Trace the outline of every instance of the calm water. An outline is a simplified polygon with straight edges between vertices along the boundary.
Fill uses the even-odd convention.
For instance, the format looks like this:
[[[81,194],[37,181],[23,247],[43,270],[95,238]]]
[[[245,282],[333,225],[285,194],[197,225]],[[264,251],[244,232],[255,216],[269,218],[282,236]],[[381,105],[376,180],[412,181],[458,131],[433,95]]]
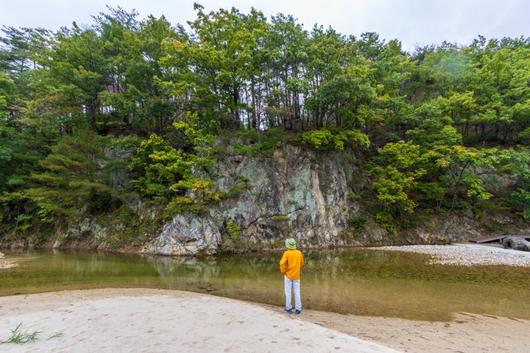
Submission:
[[[327,250],[306,253],[306,264],[301,282],[304,308],[365,315],[387,316],[426,320],[448,320],[454,312],[470,312],[530,319],[530,268],[490,266],[465,267],[427,264],[428,257],[423,255],[365,250]],[[0,295],[8,295],[70,289],[114,287],[137,287],[187,290],[270,304],[281,305],[283,301],[283,281],[277,266],[281,253],[208,258],[147,257],[94,253],[71,253],[29,252],[7,255],[20,263],[17,268],[0,271]]]

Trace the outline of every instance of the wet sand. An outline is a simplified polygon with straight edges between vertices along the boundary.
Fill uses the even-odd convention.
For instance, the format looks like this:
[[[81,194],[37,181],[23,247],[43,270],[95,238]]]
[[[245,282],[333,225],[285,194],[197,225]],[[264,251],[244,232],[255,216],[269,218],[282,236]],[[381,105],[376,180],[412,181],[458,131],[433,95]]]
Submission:
[[[420,353],[445,353],[449,352],[462,353],[500,353],[504,352],[517,353],[530,353],[530,321],[512,318],[464,313],[455,314],[451,321],[446,322],[440,321],[419,321],[393,318],[347,315],[315,311],[305,311],[302,319],[363,339],[380,343],[403,352]]]

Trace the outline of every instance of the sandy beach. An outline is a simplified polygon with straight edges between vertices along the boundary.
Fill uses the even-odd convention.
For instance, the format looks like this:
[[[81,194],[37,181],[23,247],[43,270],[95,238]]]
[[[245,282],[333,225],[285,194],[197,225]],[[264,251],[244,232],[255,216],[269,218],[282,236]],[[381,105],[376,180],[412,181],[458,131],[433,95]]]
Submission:
[[[36,342],[19,345],[13,344],[1,344],[0,349],[3,353],[14,352],[144,352],[148,353],[161,352],[238,352],[242,353],[257,352],[348,352],[391,353],[396,351],[379,344],[358,339],[350,335],[303,320],[299,316],[284,314],[279,309],[271,310],[262,306],[235,300],[187,292],[137,289],[127,290],[106,290],[72,291],[0,298],[0,340],[7,340],[9,331],[21,323],[23,332],[41,331]]]
[[[521,353],[528,352],[530,321],[516,319],[460,313],[451,322],[432,322],[349,315],[307,310],[299,316],[284,314],[279,308],[189,292],[145,289],[100,289],[96,290],[67,291],[18,296],[0,297],[0,340],[7,339],[10,331],[20,323],[24,332],[40,331],[37,342],[22,345],[0,344],[1,352],[232,352],[418,352],[504,352]]]

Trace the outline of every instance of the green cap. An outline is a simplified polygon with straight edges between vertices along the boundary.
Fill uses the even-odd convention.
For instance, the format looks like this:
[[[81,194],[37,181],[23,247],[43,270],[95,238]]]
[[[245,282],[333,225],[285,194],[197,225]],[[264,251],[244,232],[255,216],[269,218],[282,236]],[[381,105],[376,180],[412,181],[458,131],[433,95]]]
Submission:
[[[292,238],[289,238],[285,240],[285,244],[286,248],[291,249],[296,249],[296,240]]]

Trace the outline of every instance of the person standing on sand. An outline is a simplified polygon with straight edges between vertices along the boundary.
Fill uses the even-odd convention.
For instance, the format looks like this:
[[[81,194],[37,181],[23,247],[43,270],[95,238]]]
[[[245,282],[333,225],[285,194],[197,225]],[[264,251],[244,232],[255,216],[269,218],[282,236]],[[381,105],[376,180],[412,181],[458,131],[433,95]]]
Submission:
[[[285,245],[287,249],[283,254],[279,264],[281,273],[284,274],[284,281],[285,297],[286,301],[285,306],[285,312],[292,313],[291,296],[292,289],[294,289],[295,305],[295,313],[300,315],[302,308],[300,290],[300,276],[301,270],[304,264],[304,260],[302,252],[296,249],[296,241],[292,238],[285,239]]]

